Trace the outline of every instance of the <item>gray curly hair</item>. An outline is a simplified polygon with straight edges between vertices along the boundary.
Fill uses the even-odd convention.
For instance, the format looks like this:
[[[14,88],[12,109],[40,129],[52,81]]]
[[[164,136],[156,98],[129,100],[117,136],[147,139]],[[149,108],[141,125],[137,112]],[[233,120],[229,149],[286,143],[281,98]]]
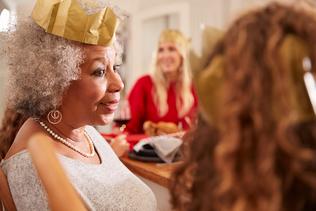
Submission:
[[[82,44],[67,40],[47,33],[41,28],[35,24],[31,18],[27,18],[23,20],[18,20],[15,30],[10,31],[5,37],[5,42],[4,52],[8,58],[9,70],[8,97],[8,106],[15,109],[23,114],[32,117],[41,117],[51,110],[57,108],[61,104],[63,93],[69,86],[71,81],[78,79],[80,75],[80,65],[83,61],[84,53],[83,55]]]

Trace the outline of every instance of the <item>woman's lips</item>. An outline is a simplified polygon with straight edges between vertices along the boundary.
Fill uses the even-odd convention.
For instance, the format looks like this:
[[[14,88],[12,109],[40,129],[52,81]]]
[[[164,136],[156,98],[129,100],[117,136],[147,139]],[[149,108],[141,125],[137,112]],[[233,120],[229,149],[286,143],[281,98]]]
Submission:
[[[104,103],[100,103],[101,108],[103,111],[103,108],[106,112],[107,113],[111,113],[115,112],[115,111],[118,107],[119,101],[117,100],[113,100],[115,101],[112,101]]]

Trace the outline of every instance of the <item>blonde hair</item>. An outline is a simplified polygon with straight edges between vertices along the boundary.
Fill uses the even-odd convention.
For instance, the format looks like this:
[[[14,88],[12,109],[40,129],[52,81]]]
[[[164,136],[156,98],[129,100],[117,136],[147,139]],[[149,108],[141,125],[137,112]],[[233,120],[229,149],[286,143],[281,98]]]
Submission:
[[[171,29],[165,29],[161,34],[159,40],[158,48],[161,43],[167,42],[174,43],[176,46],[178,51],[182,57],[182,65],[179,70],[179,77],[177,81],[176,90],[177,95],[176,104],[177,109],[179,117],[183,117],[190,109],[194,103],[194,99],[191,90],[191,81],[192,77],[189,59],[189,42],[180,31]],[[156,54],[154,58],[152,78],[153,80],[155,91],[153,94],[156,105],[157,105],[160,116],[162,116],[166,114],[168,110],[167,97],[167,90],[169,85],[164,76],[162,71],[158,68],[157,63]]]

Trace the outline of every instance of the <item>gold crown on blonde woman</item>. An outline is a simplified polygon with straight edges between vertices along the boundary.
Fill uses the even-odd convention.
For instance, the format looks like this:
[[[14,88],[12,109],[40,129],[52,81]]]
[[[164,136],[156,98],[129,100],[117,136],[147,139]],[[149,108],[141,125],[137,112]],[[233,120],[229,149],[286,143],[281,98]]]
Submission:
[[[160,43],[168,42],[175,43],[184,47],[188,47],[190,43],[190,40],[185,37],[179,30],[171,29],[165,29],[165,30],[161,32],[159,40],[159,44]]]
[[[120,21],[112,9],[104,0],[37,0],[31,16],[35,22],[47,32],[54,35],[62,37],[66,39],[83,43],[97,45],[102,45],[106,46],[110,45],[115,38],[115,32]]]

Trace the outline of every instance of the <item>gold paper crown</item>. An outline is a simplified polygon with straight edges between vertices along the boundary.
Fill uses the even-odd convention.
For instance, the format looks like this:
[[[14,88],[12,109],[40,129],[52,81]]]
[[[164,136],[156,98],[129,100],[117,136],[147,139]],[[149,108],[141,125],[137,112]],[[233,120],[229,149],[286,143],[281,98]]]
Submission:
[[[180,31],[172,29],[165,29],[165,30],[161,32],[159,40],[159,44],[162,43],[169,42],[177,44],[182,47],[186,48],[188,47],[190,42],[189,41]]]
[[[314,105],[309,96],[310,94],[304,82],[305,75],[307,70],[304,68],[304,63],[309,57],[309,53],[308,46],[300,39],[292,35],[288,35],[284,40],[279,49],[280,57],[282,60],[286,74],[284,79],[287,84],[288,90],[288,104],[291,111],[289,116],[282,115],[282,112],[278,111],[278,99],[271,103],[272,112],[276,119],[287,119],[290,123],[307,121],[316,117],[313,109]],[[199,103],[202,116],[211,126],[217,123],[219,112],[224,104],[223,97],[223,85],[226,78],[225,71],[225,67],[226,63],[224,55],[218,55],[212,59],[211,63],[202,71],[198,72],[195,82],[199,98]],[[305,66],[309,66],[309,64],[305,65]]]
[[[192,71],[195,73],[202,70],[208,63],[210,61],[208,61],[214,48],[216,44],[220,39],[223,35],[223,31],[214,27],[209,26],[205,26],[202,33],[202,46],[201,53],[199,56],[193,49],[190,53],[190,62]]]
[[[46,32],[71,40],[83,43],[97,45],[103,45],[105,46],[110,45],[115,37],[115,32],[119,22],[117,17],[111,8],[102,0],[37,0],[31,16],[37,24],[43,28]]]

